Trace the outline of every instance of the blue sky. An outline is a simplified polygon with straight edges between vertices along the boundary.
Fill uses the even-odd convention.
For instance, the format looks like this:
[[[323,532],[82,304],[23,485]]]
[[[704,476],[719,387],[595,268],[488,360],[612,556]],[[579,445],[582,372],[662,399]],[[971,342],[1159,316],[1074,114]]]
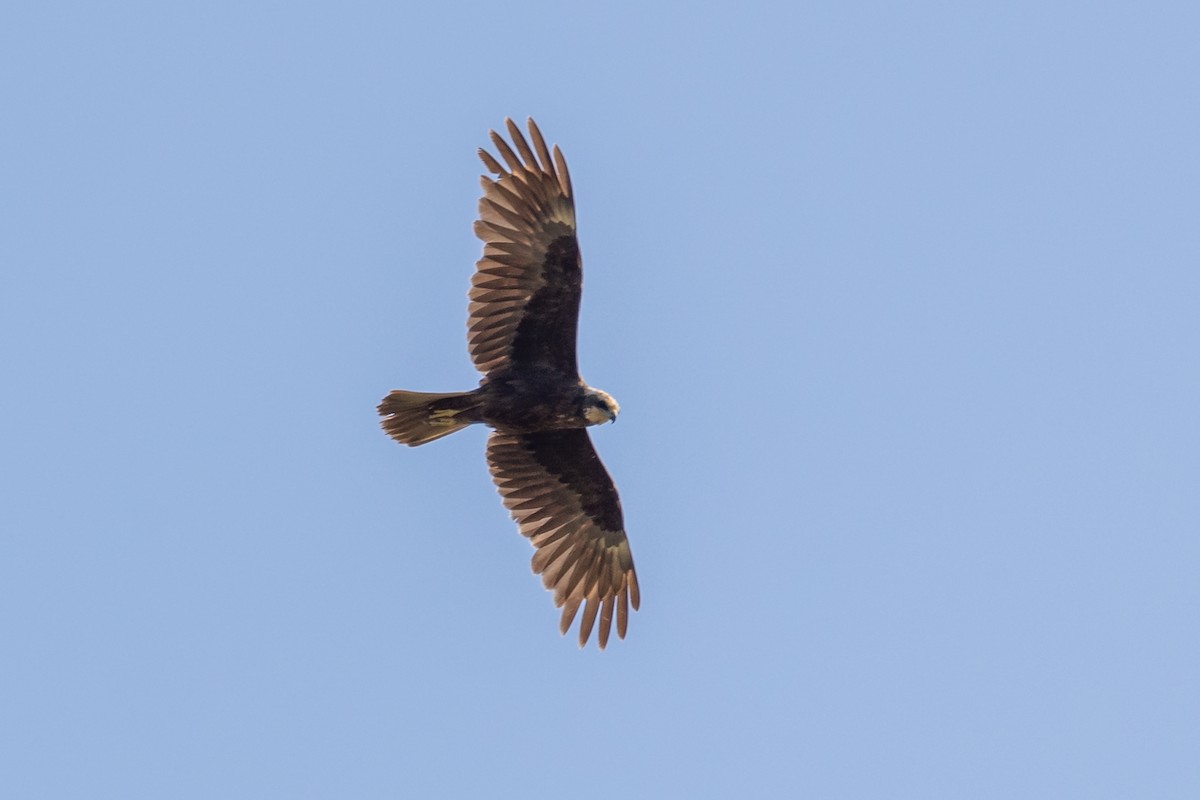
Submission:
[[[610,797],[1193,798],[1200,795],[1200,321],[1200,10],[1187,3],[631,4],[139,3],[25,3],[0,24],[0,426],[0,640],[0,795],[26,798]],[[464,344],[465,294],[479,245],[471,232],[487,129],[530,114],[564,150],[575,182],[586,278],[579,351],[584,377],[621,401],[622,419],[593,436],[621,491],[644,598],[627,637],[600,653],[557,636],[557,614],[487,476],[480,428],[410,451],[380,433],[373,407],[389,388],[450,391],[476,384]]]

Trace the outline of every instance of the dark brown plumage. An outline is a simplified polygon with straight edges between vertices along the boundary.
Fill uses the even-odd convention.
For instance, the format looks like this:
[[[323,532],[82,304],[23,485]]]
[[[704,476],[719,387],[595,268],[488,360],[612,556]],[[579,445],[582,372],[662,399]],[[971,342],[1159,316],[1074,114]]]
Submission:
[[[484,176],[475,233],[485,243],[469,292],[468,347],[473,362],[484,376],[476,390],[464,393],[391,392],[378,407],[386,433],[409,446],[421,445],[479,421],[493,428],[486,451],[490,470],[506,507],[536,549],[532,565],[562,611],[560,629],[564,634],[582,606],[579,643],[585,645],[598,617],[599,648],[606,647],[615,614],[618,637],[625,638],[629,608],[638,609],[640,596],[618,495],[584,428],[615,419],[619,409],[610,395],[587,386],[577,374],[576,335],[582,280],[571,183],[564,158],[556,145],[551,153],[532,118],[528,122],[532,148],[511,119],[505,122],[512,146],[493,130],[490,136],[504,164],[482,149],[478,156],[495,178]]]

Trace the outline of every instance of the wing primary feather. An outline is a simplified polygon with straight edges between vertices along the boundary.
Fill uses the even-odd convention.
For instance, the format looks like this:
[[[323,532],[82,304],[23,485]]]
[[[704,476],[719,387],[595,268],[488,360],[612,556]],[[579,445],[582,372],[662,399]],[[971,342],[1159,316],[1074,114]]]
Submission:
[[[482,148],[479,148],[477,152],[478,156],[490,172],[496,175],[502,175],[505,171],[492,155]],[[485,176],[481,176],[486,191],[488,185],[494,184],[493,180]]]
[[[531,568],[537,574],[543,574],[550,570],[562,558],[569,558],[572,562],[576,560],[575,555],[572,551],[570,541],[565,539],[537,549],[531,561]]]
[[[506,126],[513,143],[523,159],[525,164],[530,170],[538,171],[538,163],[519,128],[511,118],[506,118]]]
[[[553,149],[554,160],[557,170],[557,178],[565,196],[569,199],[573,197],[570,175],[564,158],[559,148],[556,144]]]
[[[588,596],[579,628],[579,643],[580,647],[585,646],[591,633],[599,608],[600,604],[596,596],[593,594]]]
[[[507,181],[493,183],[486,201],[494,203],[501,200],[517,213],[522,215],[522,225],[527,228],[540,216],[540,212],[530,203],[530,199],[520,192],[512,190]]]
[[[630,600],[631,606],[636,612],[640,607],[640,593],[635,571],[631,568],[628,573]]]
[[[509,168],[509,172],[517,173],[523,169],[523,165],[503,137],[495,131],[490,131],[490,137],[494,145]]]
[[[563,604],[560,622],[560,635],[564,635],[570,627],[573,622],[581,603],[581,599],[567,599]]]
[[[583,562],[586,566],[585,580],[580,588],[585,596],[590,596],[600,591],[599,585],[604,566],[604,549],[593,547]]]
[[[553,567],[542,574],[543,587],[554,594],[557,603],[573,595],[564,588],[572,577],[583,568],[578,559],[570,556],[557,563]],[[582,594],[577,594],[576,598],[582,598]]]
[[[587,579],[592,569],[591,554],[580,554],[575,571],[569,576],[569,580],[559,584],[566,596],[586,596],[588,592]]]
[[[544,139],[538,127],[531,117],[527,119],[527,124],[530,134],[539,157],[539,161],[543,170],[557,178],[554,165]]]
[[[628,622],[628,593],[626,588],[622,587],[617,596],[617,630],[619,638],[624,639],[626,634]]]
[[[610,594],[611,586],[611,561],[606,550],[600,550],[600,556],[593,572],[594,579],[593,586],[600,597],[605,597]]]
[[[606,647],[610,633],[614,607],[614,598],[611,594],[604,598],[600,616],[600,624],[598,632],[598,639],[599,649],[602,650]]]
[[[531,217],[535,220],[545,216],[545,211],[553,201],[545,180],[538,173],[527,171],[524,167],[520,167],[510,175],[502,178],[501,182],[508,185],[509,190],[519,196],[528,204],[536,210],[531,212]]]
[[[492,185],[492,192],[511,206],[512,210],[523,213],[526,217],[526,225],[530,225],[530,219],[536,219],[542,214],[529,200],[526,194],[516,191],[509,184],[517,181],[502,181]],[[517,182],[518,187],[523,185]]]

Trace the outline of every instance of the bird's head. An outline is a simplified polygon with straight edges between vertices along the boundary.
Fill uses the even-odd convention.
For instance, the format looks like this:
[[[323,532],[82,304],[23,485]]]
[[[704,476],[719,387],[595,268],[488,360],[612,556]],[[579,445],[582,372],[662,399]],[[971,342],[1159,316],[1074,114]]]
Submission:
[[[589,425],[595,425],[615,421],[619,411],[619,404],[610,395],[603,391],[588,387],[585,392],[583,404],[583,414]]]

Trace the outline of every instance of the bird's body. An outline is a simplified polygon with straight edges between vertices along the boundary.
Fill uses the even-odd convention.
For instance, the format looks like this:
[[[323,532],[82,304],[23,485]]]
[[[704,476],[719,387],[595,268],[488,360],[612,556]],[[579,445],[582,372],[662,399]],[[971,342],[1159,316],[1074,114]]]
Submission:
[[[525,370],[507,370],[486,379],[480,389],[482,400],[482,421],[497,429],[517,433],[581,428],[615,419],[616,405],[606,394],[588,387],[581,381],[566,383],[550,370],[536,368]],[[602,409],[599,416],[589,413],[598,401],[607,402],[613,414],[608,416]]]
[[[395,440],[415,447],[479,422],[494,428],[488,447],[488,463],[504,503],[536,549],[532,565],[563,610],[560,628],[565,633],[581,606],[580,645],[585,644],[599,613],[599,644],[605,647],[615,611],[619,637],[625,636],[629,606],[639,607],[639,591],[616,489],[594,450],[585,427],[615,420],[619,407],[610,395],[587,386],[578,375],[575,344],[582,280],[570,178],[558,147],[552,156],[533,120],[528,123],[536,154],[510,119],[505,122],[516,153],[495,131],[490,134],[506,166],[481,149],[479,156],[497,179],[484,177],[476,233],[484,242],[484,252],[471,283],[468,328],[469,351],[476,366],[484,375],[477,390],[460,393],[391,392],[378,407],[385,431]]]

